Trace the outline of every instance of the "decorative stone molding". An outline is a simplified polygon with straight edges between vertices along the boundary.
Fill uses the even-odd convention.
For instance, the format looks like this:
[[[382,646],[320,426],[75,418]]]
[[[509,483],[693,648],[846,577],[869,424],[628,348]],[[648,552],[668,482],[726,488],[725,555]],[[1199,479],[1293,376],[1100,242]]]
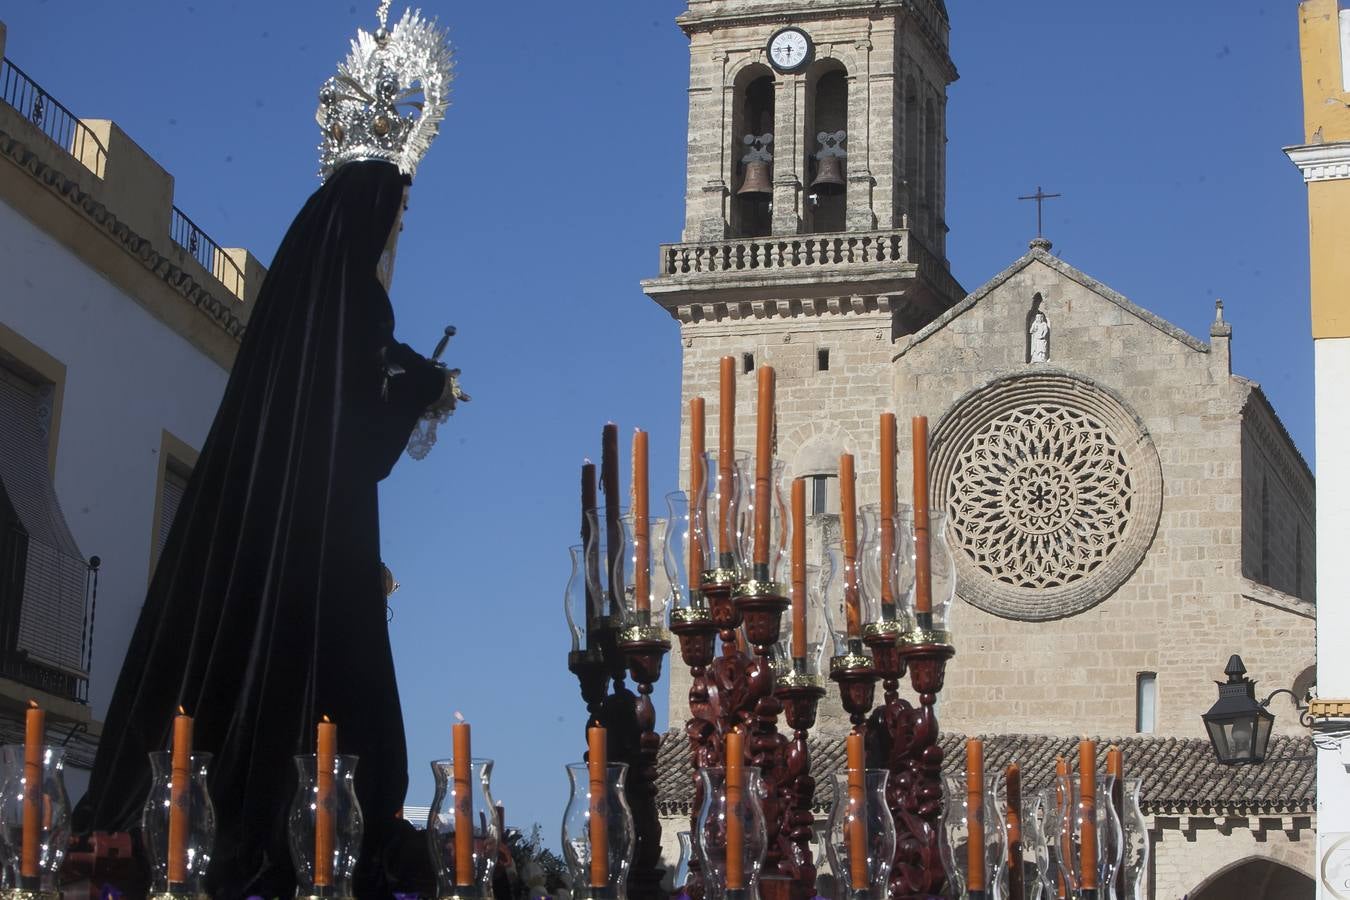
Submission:
[[[190,275],[154,249],[152,242],[133,231],[103,205],[80,187],[79,183],[46,163],[20,140],[0,130],[0,154],[84,217],[92,224],[209,318],[230,337],[237,341],[242,340],[245,325],[230,308],[231,302],[222,301]]]
[[[958,592],[966,601],[997,616],[1028,621],[1042,621],[1078,614],[1109,596],[1139,565],[1155,534],[1162,506],[1162,471],[1157,451],[1140,418],[1115,393],[1081,376],[1045,368],[1033,374],[1006,375],[968,393],[938,423],[933,444],[933,506],[948,512],[948,535],[957,570]]]
[[[1319,181],[1350,179],[1350,142],[1338,142],[1328,144],[1288,147],[1284,151],[1289,158],[1301,171],[1307,183]]]

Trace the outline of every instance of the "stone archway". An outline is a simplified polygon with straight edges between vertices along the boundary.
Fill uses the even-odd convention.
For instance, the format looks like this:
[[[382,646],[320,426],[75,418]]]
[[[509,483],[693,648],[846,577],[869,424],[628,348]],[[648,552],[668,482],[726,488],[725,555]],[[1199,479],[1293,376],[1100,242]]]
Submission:
[[[1312,876],[1272,859],[1261,857],[1249,857],[1222,870],[1209,878],[1200,886],[1186,895],[1186,900],[1236,900],[1313,900],[1317,891]]]

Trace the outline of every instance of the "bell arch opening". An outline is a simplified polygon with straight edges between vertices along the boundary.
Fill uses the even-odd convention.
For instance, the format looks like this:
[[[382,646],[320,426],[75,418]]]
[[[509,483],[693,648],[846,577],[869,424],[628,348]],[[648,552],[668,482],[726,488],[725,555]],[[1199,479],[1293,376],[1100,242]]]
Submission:
[[[734,96],[731,158],[735,160],[731,212],[731,232],[734,237],[757,237],[770,235],[772,226],[772,186],[773,176],[775,96],[776,83],[771,70],[763,66],[749,66],[739,74],[734,85]]]
[[[811,233],[827,233],[844,231],[846,226],[847,162],[849,107],[847,70],[838,60],[826,59],[816,63],[808,74],[804,171],[807,175],[806,232]]]

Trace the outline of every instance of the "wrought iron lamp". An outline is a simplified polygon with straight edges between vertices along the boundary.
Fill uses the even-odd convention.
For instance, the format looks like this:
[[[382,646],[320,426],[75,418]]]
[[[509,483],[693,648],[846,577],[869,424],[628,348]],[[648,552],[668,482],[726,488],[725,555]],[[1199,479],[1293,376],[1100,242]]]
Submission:
[[[1305,727],[1311,723],[1306,706],[1302,705],[1291,690],[1283,688],[1274,691],[1261,701],[1255,699],[1255,681],[1246,677],[1246,669],[1239,655],[1232,655],[1225,669],[1228,682],[1218,682],[1219,699],[1202,717],[1219,762],[1228,766],[1259,764],[1265,760],[1275,716],[1267,709],[1273,698],[1282,693],[1289,693]]]

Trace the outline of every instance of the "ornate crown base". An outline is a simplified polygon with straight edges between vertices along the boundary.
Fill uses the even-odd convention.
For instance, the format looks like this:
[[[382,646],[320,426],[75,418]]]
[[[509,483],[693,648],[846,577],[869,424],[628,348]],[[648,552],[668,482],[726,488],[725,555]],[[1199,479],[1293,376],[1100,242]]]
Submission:
[[[197,893],[185,891],[163,891],[161,892],[151,892],[148,896],[148,900],[210,900],[210,895],[206,893]],[[325,900],[333,900],[333,898],[325,898]]]
[[[0,889],[0,900],[61,900],[63,894],[59,891],[32,890],[17,888]]]
[[[825,696],[826,691],[818,676],[792,672],[780,676],[775,695],[783,705],[785,719],[788,725],[795,730],[805,732],[815,725],[819,701]]]
[[[623,628],[618,635],[618,642],[622,650],[626,649],[626,645],[655,642],[662,642],[669,645],[669,636],[665,629],[658,625],[637,625]]]
[[[830,667],[830,678],[839,685],[841,701],[855,727],[861,727],[867,713],[873,706],[876,684],[880,676],[870,657],[856,653],[850,653],[843,656],[832,657]]]

